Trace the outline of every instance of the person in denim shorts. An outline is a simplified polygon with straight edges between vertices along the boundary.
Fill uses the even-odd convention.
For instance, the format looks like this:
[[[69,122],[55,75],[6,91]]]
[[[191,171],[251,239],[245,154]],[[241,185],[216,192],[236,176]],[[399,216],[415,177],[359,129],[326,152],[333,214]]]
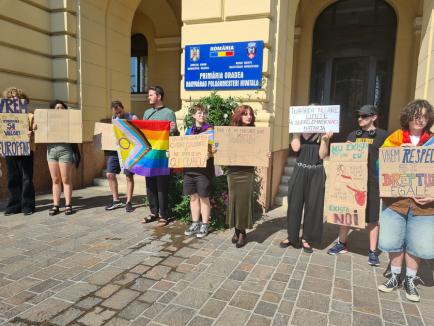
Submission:
[[[110,189],[112,193],[113,199],[111,203],[104,208],[107,210],[113,210],[124,206],[119,197],[118,184],[116,175],[121,172],[121,168],[119,160],[117,151],[106,151],[105,155],[107,156],[106,174],[109,184]],[[124,105],[119,101],[113,101],[111,105],[113,115],[111,120],[115,119],[138,120],[137,116],[130,113],[124,111]],[[127,212],[132,212],[134,209],[132,205],[132,198],[134,187],[134,174],[124,168],[124,174],[126,175],[127,185],[127,201],[125,207]]]
[[[406,266],[404,282],[404,289],[408,300],[417,302],[421,299],[414,282],[419,280],[417,272],[420,259],[434,259],[434,197],[394,198],[388,198],[384,197],[382,209],[380,216],[380,225],[379,248],[384,252],[389,253],[391,271],[386,275],[388,279],[377,288],[383,292],[390,292],[397,288],[401,285],[401,267],[404,261]],[[422,146],[434,136],[430,131],[434,121],[434,114],[432,105],[426,100],[413,100],[403,109],[400,120],[402,129],[397,130],[388,137],[382,147],[413,146]]]
[[[71,215],[73,211],[71,203],[72,197],[72,170],[74,161],[73,158],[73,151],[72,144],[66,143],[49,143],[47,146],[47,160],[52,182],[53,206],[49,211],[49,215],[52,216],[56,215],[61,211],[59,210],[60,204],[60,199],[62,191],[62,184],[65,200],[65,215]],[[59,100],[55,100],[50,103],[50,108],[56,110],[66,110],[67,106],[65,103]]]

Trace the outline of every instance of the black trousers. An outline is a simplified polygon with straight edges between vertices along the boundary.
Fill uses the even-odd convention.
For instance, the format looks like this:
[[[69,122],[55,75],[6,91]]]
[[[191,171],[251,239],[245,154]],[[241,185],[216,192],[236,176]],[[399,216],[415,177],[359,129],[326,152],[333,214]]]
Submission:
[[[163,175],[165,176],[146,177],[146,185],[147,195],[151,212],[154,215],[158,215],[163,218],[167,219],[169,217],[168,208],[168,201],[169,187],[170,175]]]
[[[33,182],[33,151],[30,156],[10,156],[5,158],[8,172],[8,188],[10,195],[6,210],[8,212],[18,213],[19,212],[34,211],[35,207],[35,192]]]
[[[287,224],[288,232],[288,240],[297,247],[300,242],[300,228],[304,208],[303,234],[302,237],[309,243],[317,244],[321,243],[323,228],[324,183],[325,180],[323,167],[307,168],[296,166],[294,173],[289,183],[288,198]]]

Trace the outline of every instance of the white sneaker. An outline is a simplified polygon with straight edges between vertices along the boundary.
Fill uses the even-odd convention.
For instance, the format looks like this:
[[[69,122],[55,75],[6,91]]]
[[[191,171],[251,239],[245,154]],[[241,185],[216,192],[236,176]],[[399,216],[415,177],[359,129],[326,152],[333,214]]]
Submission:
[[[196,235],[196,237],[201,238],[205,237],[208,233],[209,228],[209,224],[206,224],[202,223],[199,231]]]

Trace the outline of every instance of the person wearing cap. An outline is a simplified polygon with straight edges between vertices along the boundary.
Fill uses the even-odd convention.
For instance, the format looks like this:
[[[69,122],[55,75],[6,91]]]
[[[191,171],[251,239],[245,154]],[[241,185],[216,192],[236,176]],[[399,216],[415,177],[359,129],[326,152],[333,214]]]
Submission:
[[[348,135],[347,142],[365,143],[369,143],[368,166],[368,194],[366,210],[366,217],[367,227],[369,234],[369,242],[368,263],[372,266],[379,266],[380,263],[377,251],[376,252],[379,232],[379,223],[378,225],[380,204],[378,176],[377,171],[377,162],[379,153],[379,149],[388,136],[388,132],[382,129],[376,127],[378,119],[378,108],[373,105],[365,105],[356,111],[359,128]],[[339,231],[339,237],[334,246],[327,251],[328,254],[333,255],[347,253],[348,236],[350,228],[346,226],[340,226]]]

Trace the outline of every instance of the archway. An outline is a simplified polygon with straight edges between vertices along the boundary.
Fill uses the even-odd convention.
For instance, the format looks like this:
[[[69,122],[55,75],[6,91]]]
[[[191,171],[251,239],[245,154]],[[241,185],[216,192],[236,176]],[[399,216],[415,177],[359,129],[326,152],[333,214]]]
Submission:
[[[311,80],[309,101],[324,104],[341,104],[341,128],[337,140],[345,140],[346,135],[358,126],[353,111],[365,104],[376,104],[380,109],[380,127],[387,129],[393,69],[397,20],[394,9],[383,0],[343,0],[328,6],[319,16],[316,20],[313,37]]]

